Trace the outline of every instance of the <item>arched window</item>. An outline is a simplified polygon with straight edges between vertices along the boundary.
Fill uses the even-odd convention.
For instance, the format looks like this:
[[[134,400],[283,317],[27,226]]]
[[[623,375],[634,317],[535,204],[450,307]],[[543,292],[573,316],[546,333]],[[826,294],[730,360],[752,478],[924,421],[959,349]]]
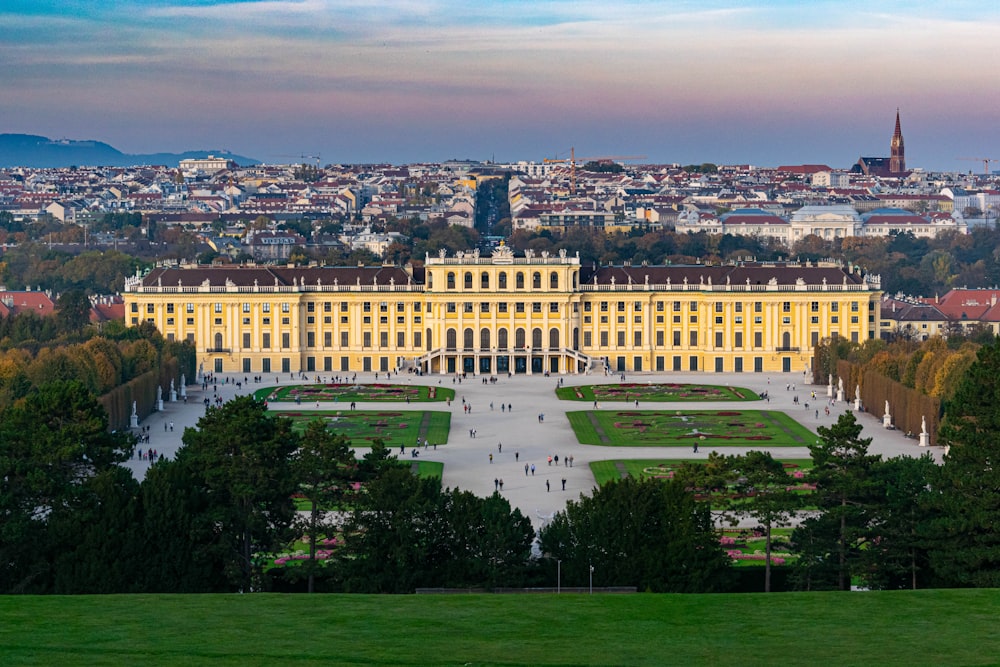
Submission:
[[[457,331],[453,328],[449,328],[446,333],[446,345],[447,349],[452,350],[457,349]]]
[[[541,289],[541,273],[537,271],[533,273],[532,280],[533,289]]]
[[[490,283],[489,273],[484,271],[481,275],[481,289],[489,289]]]
[[[532,331],[532,347],[537,350],[542,348],[542,330],[539,328],[534,328]]]
[[[574,327],[573,332],[573,350],[580,350],[579,333],[579,328]]]
[[[464,341],[464,350],[473,350],[474,346],[474,331],[470,328],[466,328],[463,335]]]
[[[783,349],[788,350],[791,346],[791,334],[788,332],[784,332],[782,335],[782,345]]]
[[[506,272],[500,272],[498,278],[498,288],[502,290],[507,289],[507,276]]]
[[[223,333],[216,333],[214,337],[215,344],[214,345],[215,350],[223,350]]]
[[[464,288],[470,291],[473,287],[473,274],[470,272],[466,272],[464,276]]]
[[[525,331],[522,327],[515,330],[515,349],[524,349],[526,346],[526,342]]]
[[[558,328],[551,328],[549,335],[549,349],[558,349],[560,346],[560,333]]]
[[[507,350],[508,344],[508,333],[506,328],[500,328],[498,331],[497,341],[498,339],[498,349],[503,350]]]
[[[559,283],[558,276],[557,272],[553,271],[550,275],[550,289],[558,289]]]
[[[517,272],[515,280],[515,289],[524,289],[525,285],[524,274],[520,272]]]
[[[572,273],[572,288],[575,290],[578,286],[578,275],[576,271],[575,271],[573,272]]]
[[[448,272],[447,277],[447,289],[455,289],[455,276],[454,272]]]
[[[429,327],[426,330],[426,350],[429,351],[432,349],[432,331]]]
[[[491,332],[489,328],[485,327],[481,329],[480,336],[480,351],[489,351],[491,344]]]
[[[427,272],[426,275],[427,285],[427,289],[432,289],[433,287],[433,272]]]

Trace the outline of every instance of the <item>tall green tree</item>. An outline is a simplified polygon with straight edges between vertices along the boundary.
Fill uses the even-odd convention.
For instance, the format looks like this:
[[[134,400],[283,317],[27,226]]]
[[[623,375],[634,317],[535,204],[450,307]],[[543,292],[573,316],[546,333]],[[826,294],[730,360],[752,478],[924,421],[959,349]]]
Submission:
[[[945,419],[939,431],[939,441],[948,446],[941,473],[937,506],[941,513],[937,528],[937,544],[930,557],[935,573],[946,583],[959,586],[1000,587],[1000,505],[1000,338],[991,343],[980,348],[976,360],[969,369],[948,405]]]
[[[657,592],[710,592],[726,590],[731,566],[718,541],[708,504],[697,502],[681,483],[628,478],[603,485],[591,496],[568,502],[566,509],[557,513],[539,534],[542,552],[562,562],[564,580],[576,585],[587,585],[592,575],[594,584],[602,586],[619,585]]]
[[[775,526],[785,523],[801,505],[801,497],[789,489],[790,479],[781,462],[773,459],[769,452],[751,451],[734,459],[732,466],[735,473],[734,488],[738,497],[729,510],[739,515],[746,516],[756,519],[765,530],[765,592],[771,592],[772,543],[772,531]]]
[[[932,574],[929,564],[930,539],[933,524],[937,521],[937,513],[933,506],[933,501],[937,495],[935,487],[939,469],[932,456],[928,453],[918,458],[901,456],[877,463],[874,470],[881,498],[874,511],[867,541],[868,547],[862,553],[861,576],[867,587],[873,589],[916,589],[932,582]]]
[[[313,593],[317,562],[316,557],[318,539],[322,536],[331,536],[336,528],[324,519],[331,510],[346,511],[344,504],[352,493],[351,484],[358,476],[358,467],[355,455],[346,436],[332,433],[323,419],[317,418],[309,422],[299,442],[299,448],[292,456],[292,473],[298,484],[299,491],[309,503],[308,517],[304,522],[304,533],[309,541],[309,560],[302,566],[307,570],[308,592]]]
[[[297,490],[290,459],[298,446],[298,437],[292,432],[290,419],[269,417],[263,401],[257,401],[251,395],[234,398],[219,408],[210,408],[199,421],[197,429],[186,429],[183,438],[184,445],[178,452],[177,459],[196,473],[210,499],[210,512],[228,549],[226,573],[231,583],[242,591],[260,590],[263,554],[273,552],[284,546],[293,535],[294,507],[291,496]]]
[[[48,553],[53,539],[48,527],[88,505],[93,497],[92,481],[129,457],[135,441],[129,434],[109,433],[107,413],[81,383],[70,381],[55,381],[43,385],[0,414],[0,557],[0,590],[9,592],[50,591],[54,578],[52,558],[38,556]]]
[[[872,469],[881,458],[868,452],[871,439],[861,437],[862,427],[851,412],[846,412],[831,426],[816,429],[821,439],[814,445],[809,447],[813,462],[810,478],[817,487],[811,499],[818,507],[818,515],[805,520],[792,536],[801,553],[797,565],[802,583],[809,589],[831,586],[839,590],[849,590],[852,572],[856,571],[864,549],[874,505],[878,497],[878,485]]]

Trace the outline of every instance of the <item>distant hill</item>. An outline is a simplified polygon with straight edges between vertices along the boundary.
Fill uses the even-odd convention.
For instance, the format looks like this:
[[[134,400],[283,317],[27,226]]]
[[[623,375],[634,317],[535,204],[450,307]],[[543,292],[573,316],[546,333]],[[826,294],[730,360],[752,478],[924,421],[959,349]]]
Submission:
[[[258,160],[220,150],[203,150],[180,153],[126,154],[103,142],[89,140],[81,141],[61,139],[54,140],[41,136],[21,134],[0,134],[0,167],[20,167],[43,168],[79,166],[111,166],[162,165],[177,167],[181,159],[200,158],[210,155],[229,158],[242,166],[258,164]]]

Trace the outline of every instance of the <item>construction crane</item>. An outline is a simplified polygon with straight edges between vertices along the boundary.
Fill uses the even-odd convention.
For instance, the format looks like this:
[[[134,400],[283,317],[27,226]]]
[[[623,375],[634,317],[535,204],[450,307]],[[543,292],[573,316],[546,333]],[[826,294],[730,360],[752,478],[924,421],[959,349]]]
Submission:
[[[571,175],[571,194],[575,194],[576,190],[576,164],[578,160],[585,163],[591,161],[639,160],[646,159],[646,155],[632,156],[608,156],[586,157],[575,158],[575,148],[571,146],[569,158],[544,158],[543,163],[550,164],[569,163]]]
[[[321,157],[319,154],[313,155],[303,154],[298,155],[276,155],[273,157],[290,158],[298,158],[301,160],[311,159],[316,161],[316,167],[319,168],[321,163]]]
[[[974,161],[978,162],[982,162],[984,167],[984,174],[987,175],[989,174],[989,167],[990,163],[1000,162],[1000,159],[989,158],[973,157],[959,157],[958,160]]]

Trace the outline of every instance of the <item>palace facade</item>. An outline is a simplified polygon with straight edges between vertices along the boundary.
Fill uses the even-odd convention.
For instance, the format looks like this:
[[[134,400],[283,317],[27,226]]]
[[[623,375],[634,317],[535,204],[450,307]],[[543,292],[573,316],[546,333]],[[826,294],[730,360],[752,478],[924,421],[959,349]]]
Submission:
[[[840,336],[858,342],[878,335],[880,280],[834,263],[807,264],[738,262],[718,265],[586,266],[564,252],[518,255],[502,245],[488,257],[473,252],[427,256],[424,267],[164,266],[128,280],[124,295],[127,324],[150,320],[168,339],[192,341],[205,371],[248,373],[346,373],[417,369],[435,374],[578,373],[607,367],[612,371],[798,372],[808,369],[814,345],[824,338]]]

